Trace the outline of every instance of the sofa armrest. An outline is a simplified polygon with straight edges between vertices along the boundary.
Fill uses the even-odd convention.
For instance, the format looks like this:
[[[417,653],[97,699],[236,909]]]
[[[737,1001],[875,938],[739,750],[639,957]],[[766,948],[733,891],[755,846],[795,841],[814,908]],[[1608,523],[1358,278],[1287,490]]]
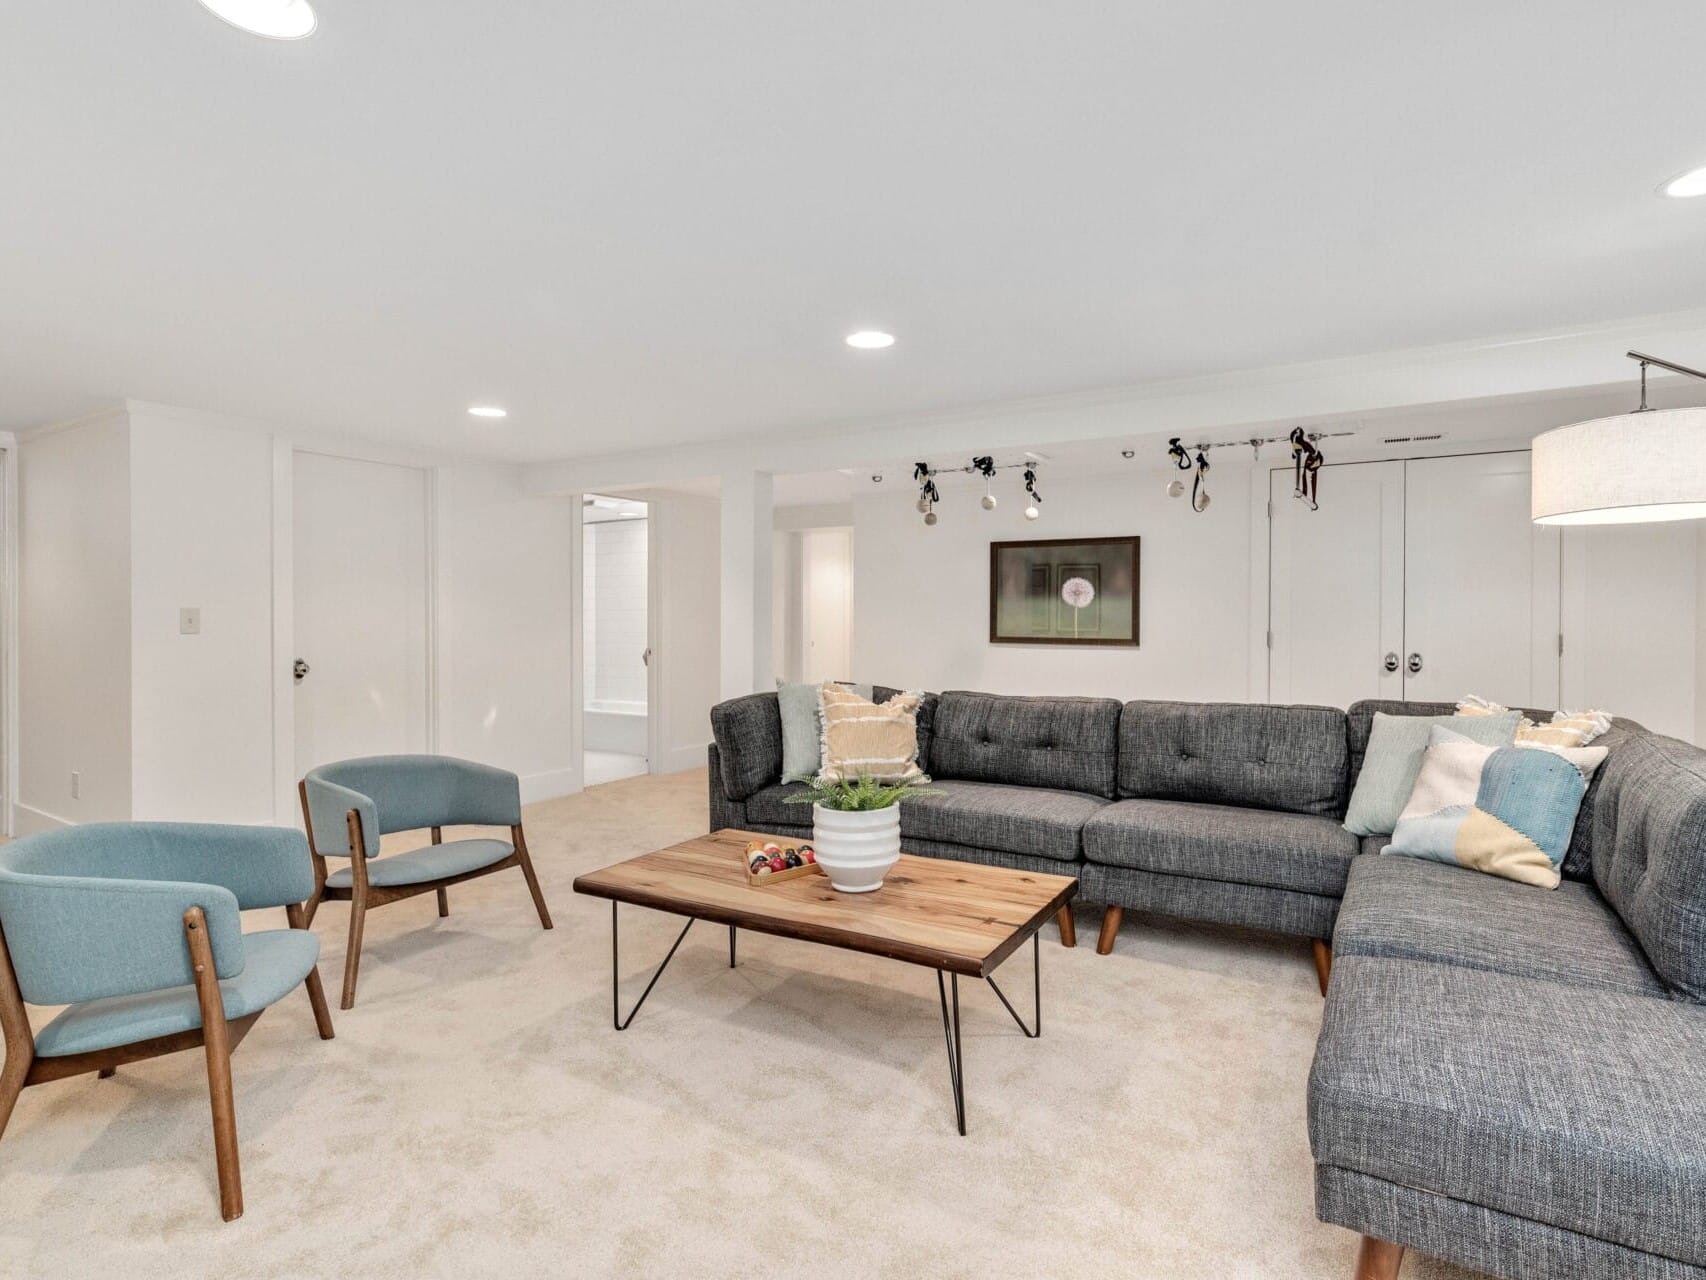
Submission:
[[[763,787],[779,780],[782,771],[783,745],[780,711],[776,692],[767,692],[743,696],[720,703],[711,709],[711,721],[722,787],[729,800],[743,801]]]
[[[709,807],[709,830],[714,831],[725,829],[748,829],[748,819],[744,801],[734,800],[729,797],[722,784],[720,752],[718,746],[713,742],[707,748]]]

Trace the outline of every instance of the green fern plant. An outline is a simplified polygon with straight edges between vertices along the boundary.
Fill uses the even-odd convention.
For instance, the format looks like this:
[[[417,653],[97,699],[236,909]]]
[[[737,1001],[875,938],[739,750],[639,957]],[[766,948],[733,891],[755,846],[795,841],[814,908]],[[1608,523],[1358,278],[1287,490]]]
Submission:
[[[834,811],[855,812],[882,810],[893,806],[907,796],[941,794],[924,785],[928,780],[892,783],[882,782],[860,774],[852,780],[833,782],[813,782],[804,790],[786,797],[785,804],[817,804]]]

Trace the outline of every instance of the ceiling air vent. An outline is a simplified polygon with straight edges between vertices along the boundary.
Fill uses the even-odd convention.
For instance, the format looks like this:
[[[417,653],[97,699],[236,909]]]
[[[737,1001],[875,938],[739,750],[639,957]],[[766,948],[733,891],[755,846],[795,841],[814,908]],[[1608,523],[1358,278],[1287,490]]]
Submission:
[[[1443,438],[1443,433],[1433,433],[1431,434],[1396,436],[1383,438],[1382,444],[1414,443],[1435,441]]]

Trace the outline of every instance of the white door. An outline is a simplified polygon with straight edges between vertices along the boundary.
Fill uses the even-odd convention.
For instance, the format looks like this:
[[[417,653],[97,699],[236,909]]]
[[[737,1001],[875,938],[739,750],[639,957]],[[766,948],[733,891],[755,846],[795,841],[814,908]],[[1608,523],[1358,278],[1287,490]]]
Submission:
[[[293,581],[295,657],[307,670],[295,687],[296,776],[316,765],[357,756],[428,751],[428,704],[427,473],[420,469],[299,452],[294,460],[293,503],[294,554]]]
[[[1345,707],[1360,699],[1404,697],[1402,669],[1386,670],[1387,655],[1402,651],[1404,619],[1404,462],[1325,465],[1320,474],[1320,508],[1313,511],[1293,497],[1293,472],[1288,468],[1270,472],[1270,615],[1269,698],[1275,703],[1302,703]]]
[[[802,549],[803,573],[803,679],[808,682],[851,679],[852,593],[852,529],[826,528],[805,531]]]
[[[1413,460],[1406,464],[1405,697],[1421,701],[1455,701],[1471,693],[1512,706],[1556,707],[1559,703],[1560,575],[1558,529],[1534,525],[1530,517],[1530,456],[1526,451]]]

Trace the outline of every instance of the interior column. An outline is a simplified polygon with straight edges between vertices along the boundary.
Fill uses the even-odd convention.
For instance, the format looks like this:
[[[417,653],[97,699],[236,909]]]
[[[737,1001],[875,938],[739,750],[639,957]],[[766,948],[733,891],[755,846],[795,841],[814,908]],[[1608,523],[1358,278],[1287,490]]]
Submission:
[[[723,700],[773,687],[775,674],[772,647],[772,548],[773,478],[768,472],[740,471],[721,475],[720,547],[720,694]]]

